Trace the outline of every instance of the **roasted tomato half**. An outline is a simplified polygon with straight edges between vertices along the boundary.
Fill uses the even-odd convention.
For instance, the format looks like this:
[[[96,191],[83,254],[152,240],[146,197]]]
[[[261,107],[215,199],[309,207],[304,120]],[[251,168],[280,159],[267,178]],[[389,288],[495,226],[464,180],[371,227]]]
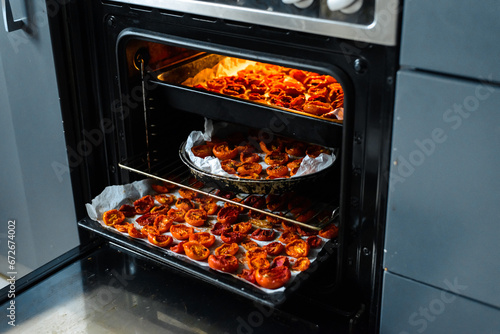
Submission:
[[[262,167],[263,166],[258,163],[254,162],[243,163],[240,167],[237,168],[237,173],[244,176],[249,175],[260,174],[262,171]]]
[[[299,257],[301,258],[297,258],[295,262],[292,266],[291,269],[297,271],[304,271],[308,269],[310,265],[310,260],[306,257]]]
[[[190,209],[186,214],[184,218],[187,223],[193,226],[199,227],[200,226],[204,225],[205,222],[207,218],[207,216],[206,212],[202,209]]]
[[[197,242],[191,241],[187,241],[183,246],[185,254],[190,258],[194,260],[201,261],[206,259],[209,257],[210,253],[209,249],[201,244]]]
[[[229,229],[227,229],[222,232],[220,236],[222,241],[226,243],[239,243],[244,239],[246,235],[239,232],[232,231]]]
[[[273,152],[271,153],[266,155],[264,161],[269,165],[284,165],[289,161],[289,157],[287,153],[283,152]]]
[[[173,242],[173,238],[171,236],[163,235],[155,235],[149,234],[148,237],[148,241],[156,246],[164,248],[169,246]]]
[[[128,233],[131,237],[135,238],[142,239],[146,237],[141,231],[135,228],[133,224],[131,224],[128,229]]]
[[[236,174],[238,167],[239,167],[243,164],[242,163],[232,159],[228,159],[220,162],[221,164],[221,168],[225,171],[230,174]]]
[[[119,224],[115,224],[114,226],[119,232],[124,233],[128,233],[128,229],[132,226],[133,226],[133,224],[124,222],[124,223]]]
[[[171,251],[175,253],[181,254],[185,254],[183,245],[189,241],[181,241],[180,243],[171,247],[170,248]]]
[[[154,200],[152,196],[151,195],[147,195],[135,201],[134,202],[134,207],[138,215],[139,214],[144,214],[150,211],[151,209],[154,205]]]
[[[238,261],[236,257],[232,255],[209,255],[208,260],[208,262],[209,266],[213,269],[231,273],[237,271],[239,266],[239,265]]]
[[[148,236],[151,234],[152,235],[158,235],[160,234],[158,230],[153,226],[147,225],[149,226],[146,226],[141,229],[141,233],[147,237]]]
[[[154,221],[158,215],[159,214],[153,213],[147,213],[139,217],[135,220],[139,225],[144,226],[149,225],[153,225],[154,223]]]
[[[186,211],[185,211],[181,209],[173,209],[173,208],[169,210],[167,214],[167,217],[175,222],[183,222],[185,221],[184,216],[185,218]]]
[[[237,243],[225,243],[215,249],[214,254],[217,255],[235,255],[239,251],[239,247]]]
[[[185,225],[180,224],[178,225],[172,225],[170,229],[170,231],[173,237],[178,240],[187,240],[189,237],[194,231],[194,229]]]
[[[201,204],[201,208],[206,211],[207,215],[213,215],[217,213],[219,209],[219,206],[214,202],[208,202],[210,203],[205,203]]]
[[[321,238],[315,235],[311,235],[313,236],[309,236],[306,241],[312,249],[313,248],[317,248],[321,246],[322,242]]]
[[[275,241],[277,242],[272,242],[262,247],[267,253],[268,254],[272,256],[276,256],[282,253],[282,252],[285,248],[285,247],[282,243]]]
[[[241,244],[247,251],[254,248],[259,248],[259,245],[255,242],[251,240],[244,240],[246,241],[242,241]]]
[[[199,243],[206,247],[211,247],[215,242],[215,236],[211,234],[208,232],[200,232],[198,233],[194,233],[190,235],[189,236],[189,241],[194,241]]]
[[[186,198],[180,198],[176,201],[175,205],[177,208],[183,210],[187,212],[195,207],[194,203],[190,200]]]
[[[233,231],[242,233],[243,234],[248,234],[252,228],[252,224],[249,222],[239,222],[241,223],[234,224],[232,227]]]
[[[309,157],[314,158],[315,158],[321,154],[322,153],[329,155],[331,152],[330,150],[324,147],[317,145],[312,145],[307,148],[306,153]]]
[[[297,258],[301,257],[305,257],[308,255],[310,248],[309,244],[305,241],[301,239],[296,239],[287,244],[285,248],[286,254],[293,257]]]
[[[332,224],[325,226],[318,234],[320,236],[327,239],[331,239],[337,236],[338,234],[338,228],[336,225]]]
[[[258,256],[253,256],[255,257],[247,258],[247,264],[250,269],[268,268],[270,267],[270,263],[268,259],[267,261],[267,258]]]
[[[218,214],[217,215],[217,219],[220,223],[225,224],[232,224],[236,222],[240,213],[240,209],[236,207],[232,206],[228,206],[219,210]]]
[[[283,144],[280,142],[276,140],[274,140],[272,141],[267,143],[261,140],[259,144],[261,149],[264,153],[269,154],[276,151],[282,151],[283,147]]]
[[[103,214],[103,219],[104,223],[108,226],[113,226],[114,224],[118,224],[122,223],[125,219],[125,215],[121,211],[114,209],[107,211]]]
[[[173,204],[176,200],[176,199],[175,195],[159,194],[157,195],[155,195],[154,199],[158,202],[163,205],[169,205]]]
[[[169,189],[166,185],[165,187],[165,183],[161,183],[163,184],[152,184],[151,186],[154,191],[160,194],[168,193],[169,191]]]
[[[192,147],[191,150],[194,155],[198,157],[203,158],[210,156],[212,156],[212,146],[204,144],[203,145],[199,145],[195,146]]]
[[[275,239],[276,235],[276,234],[274,230],[262,229],[259,228],[252,233],[250,237],[253,239],[261,241],[270,241]]]
[[[251,269],[243,269],[241,273],[237,275],[237,276],[250,282],[255,284],[256,283],[255,276],[255,270]]]
[[[159,214],[161,215],[156,216],[153,225],[158,231],[161,234],[168,232],[173,223],[173,219],[168,218],[168,216],[163,214]]]
[[[288,171],[289,173],[288,167],[283,165],[272,165],[266,168],[266,173],[270,176],[268,177],[276,178],[280,178],[288,176]]]
[[[132,217],[136,215],[137,214],[134,207],[130,205],[126,204],[123,204],[119,209],[119,211],[123,213],[125,216],[126,217]]]
[[[276,256],[273,260],[271,265],[271,269],[272,268],[280,266],[284,266],[288,267],[290,266],[290,262],[288,257],[286,256]]]
[[[306,148],[306,144],[302,142],[294,141],[292,142],[287,144],[285,148],[285,152],[292,156],[299,157],[304,156]]]
[[[260,157],[257,153],[251,152],[247,152],[243,151],[245,152],[240,153],[240,158],[241,162],[246,163],[256,163],[260,161]]]
[[[215,145],[212,150],[214,155],[221,160],[233,159],[238,155],[239,151],[235,148],[230,148],[228,144],[228,143],[223,142]]]
[[[216,222],[210,232],[215,235],[220,235],[226,230],[231,230],[231,225],[229,224],[223,224],[219,222]]]
[[[255,275],[256,283],[261,286],[268,289],[277,289],[285,285],[289,281],[291,277],[291,273],[287,266],[278,266],[277,267],[265,269],[256,269]]]
[[[180,196],[187,199],[192,200],[197,197],[198,193],[195,191],[194,190],[181,188],[181,189],[178,190]]]

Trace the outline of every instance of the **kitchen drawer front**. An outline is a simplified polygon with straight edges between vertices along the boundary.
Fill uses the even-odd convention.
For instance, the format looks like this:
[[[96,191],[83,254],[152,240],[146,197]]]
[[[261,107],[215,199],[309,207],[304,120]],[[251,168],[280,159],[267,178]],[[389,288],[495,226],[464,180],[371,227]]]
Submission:
[[[397,81],[391,163],[389,178],[389,192],[384,260],[384,266],[390,271],[444,289],[448,288],[444,280],[458,279],[460,283],[469,287],[460,294],[500,308],[500,249],[498,241],[500,234],[500,87],[485,85],[479,82],[452,79],[439,76],[408,71],[399,71]]]
[[[434,333],[438,334],[447,333],[461,334],[480,333],[486,334],[493,333],[500,333],[500,310],[467,299],[450,292],[438,289],[386,272],[384,276],[380,332],[384,334]],[[451,289],[468,289],[460,282],[451,277],[448,280]]]
[[[456,75],[483,79],[500,82],[500,66],[498,66],[498,60],[500,56],[500,44],[497,37],[500,30],[500,2],[496,0],[475,1],[471,0],[449,0],[445,1],[423,0],[405,1],[404,5],[401,48],[401,64],[413,67]]]

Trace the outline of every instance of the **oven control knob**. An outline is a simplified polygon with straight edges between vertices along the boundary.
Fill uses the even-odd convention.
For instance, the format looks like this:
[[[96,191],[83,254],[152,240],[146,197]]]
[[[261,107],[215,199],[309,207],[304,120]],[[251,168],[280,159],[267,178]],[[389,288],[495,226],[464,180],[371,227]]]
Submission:
[[[301,8],[306,8],[310,6],[314,1],[315,0],[282,0],[283,3],[288,4],[294,4],[296,7]]]
[[[327,0],[327,5],[330,11],[340,11],[346,14],[350,14],[354,13],[359,10],[362,6],[363,2],[363,0]]]

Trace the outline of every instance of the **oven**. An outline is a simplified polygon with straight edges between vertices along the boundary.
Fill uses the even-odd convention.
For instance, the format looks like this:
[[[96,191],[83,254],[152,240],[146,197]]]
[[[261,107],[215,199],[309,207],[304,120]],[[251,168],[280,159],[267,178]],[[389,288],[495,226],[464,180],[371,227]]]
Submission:
[[[57,66],[67,150],[81,243],[101,242],[153,261],[170,275],[189,276],[226,297],[231,296],[283,311],[285,321],[298,318],[317,324],[320,332],[328,332],[337,328],[350,328],[352,332],[377,331],[381,295],[381,269],[385,215],[387,200],[395,74],[397,69],[397,50],[398,0],[323,1],[117,1],[75,2],[64,5],[50,21]],[[275,293],[236,277],[210,268],[103,225],[101,212],[93,216],[92,202],[111,187],[127,187],[138,182],[173,187],[194,192],[196,196],[215,199],[220,204],[254,211],[260,218],[252,221],[254,230],[267,214],[279,224],[263,226],[284,234],[283,225],[301,229],[303,239],[334,226],[335,233],[325,238],[307,270],[293,275],[293,281]],[[223,129],[201,144],[225,139],[224,128],[257,150],[277,142],[287,145],[293,142],[324,149],[334,158],[330,165],[311,174],[293,177],[290,173],[275,179],[264,170],[251,178],[229,176],[205,171],[193,162],[186,145],[194,130],[208,133],[212,127]],[[253,197],[286,199],[287,208],[255,207],[245,200]]]

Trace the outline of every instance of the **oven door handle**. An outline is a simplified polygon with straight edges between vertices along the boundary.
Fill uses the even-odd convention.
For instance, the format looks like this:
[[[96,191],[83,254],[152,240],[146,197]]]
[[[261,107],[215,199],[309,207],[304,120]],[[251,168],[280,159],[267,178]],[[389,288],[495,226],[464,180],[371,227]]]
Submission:
[[[1,0],[2,6],[2,11],[4,22],[5,30],[8,32],[12,32],[23,28],[24,27],[24,23],[22,19],[20,19],[14,20],[10,4],[10,0]]]

